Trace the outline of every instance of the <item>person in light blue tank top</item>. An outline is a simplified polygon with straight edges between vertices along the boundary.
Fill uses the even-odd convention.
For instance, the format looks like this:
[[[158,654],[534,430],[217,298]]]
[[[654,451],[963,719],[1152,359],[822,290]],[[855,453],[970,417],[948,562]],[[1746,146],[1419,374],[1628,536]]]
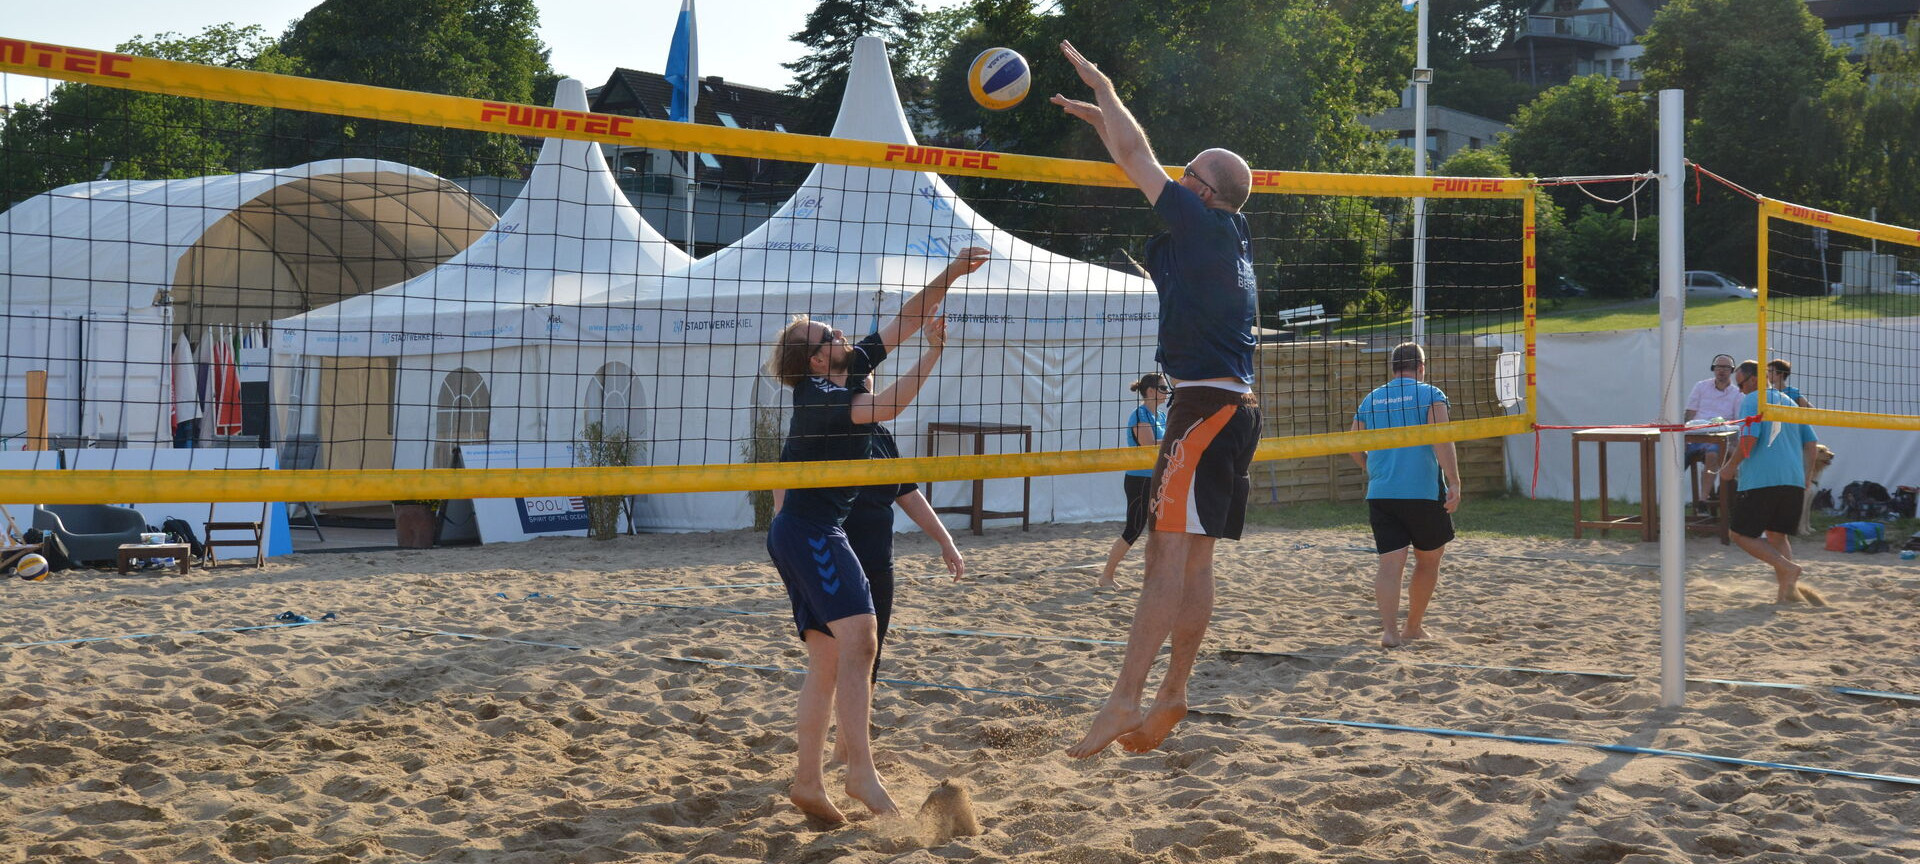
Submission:
[[[1167,416],[1163,406],[1171,390],[1165,376],[1158,373],[1148,373],[1130,385],[1129,389],[1140,396],[1141,402],[1129,415],[1121,432],[1120,446],[1145,446],[1157,443],[1165,436]],[[1108,590],[1117,587],[1114,576],[1119,564],[1145,528],[1149,512],[1149,498],[1153,469],[1137,469],[1124,472],[1124,487],[1127,499],[1127,520],[1121,536],[1111,548],[1097,587]]]
[[[1375,583],[1383,646],[1390,648],[1425,637],[1422,620],[1436,585],[1444,547],[1455,536],[1450,516],[1460,503],[1461,485],[1453,443],[1442,443],[1350,453],[1369,477],[1368,492],[1369,516],[1379,560]],[[1426,373],[1424,350],[1417,343],[1405,342],[1394,348],[1389,358],[1393,379],[1369,393],[1356,410],[1351,431],[1392,429],[1443,423],[1449,421],[1447,394],[1423,380]],[[1408,615],[1404,628],[1398,624],[1398,605],[1409,545],[1414,551],[1415,568],[1409,589]]]
[[[1805,598],[1811,605],[1826,605],[1822,595],[1802,583],[1803,567],[1794,560],[1789,536],[1798,533],[1806,495],[1806,480],[1815,458],[1817,437],[1809,425],[1771,421],[1747,424],[1720,473],[1722,482],[1734,482],[1736,490],[1729,527],[1732,542],[1774,570],[1777,586],[1776,603],[1789,604]],[[1763,397],[1771,405],[1793,405],[1788,396],[1777,389],[1763,389],[1757,360],[1742,362],[1734,377],[1744,394],[1739,411],[1741,418],[1758,415]]]

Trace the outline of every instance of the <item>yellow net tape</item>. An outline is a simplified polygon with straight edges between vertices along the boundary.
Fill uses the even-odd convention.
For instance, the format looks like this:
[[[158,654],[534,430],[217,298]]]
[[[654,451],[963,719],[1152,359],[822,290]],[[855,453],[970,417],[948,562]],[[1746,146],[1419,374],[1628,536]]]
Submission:
[[[0,37],[0,71],[119,88],[267,107],[514,135],[550,137],[812,163],[827,163],[1068,184],[1125,187],[1133,185],[1115,164],[948,148],[877,143],[770,131],[728,128],[457,97],[187,63]],[[1354,196],[1423,196],[1445,198],[1518,198],[1527,195],[1533,181],[1513,178],[1417,177],[1255,170],[1254,193]],[[1167,172],[1177,177],[1183,169],[1170,165]]]
[[[986,479],[1090,473],[1153,467],[1153,448],[1118,448],[1058,453],[926,457],[827,463],[774,463],[546,469],[440,469],[396,471],[321,470],[245,471],[0,471],[0,486],[18,498],[45,504],[79,504],[112,501],[161,502],[180,499],[190,485],[192,501],[294,501],[452,499],[513,496],[658,494]],[[1256,455],[1259,462],[1486,438],[1532,431],[1531,414],[1412,427],[1262,440]]]

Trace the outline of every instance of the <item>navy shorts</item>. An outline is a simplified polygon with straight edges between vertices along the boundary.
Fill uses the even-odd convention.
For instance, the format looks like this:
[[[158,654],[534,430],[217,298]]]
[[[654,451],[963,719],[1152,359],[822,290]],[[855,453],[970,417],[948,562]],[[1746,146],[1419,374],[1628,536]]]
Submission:
[[[1419,551],[1431,551],[1441,548],[1455,537],[1450,515],[1441,501],[1426,499],[1368,499],[1370,524],[1374,535],[1377,553],[1382,555],[1412,546]]]
[[[808,629],[832,635],[827,625],[831,622],[858,615],[876,613],[869,583],[842,529],[789,516],[783,513],[775,515],[768,531],[767,548],[789,596],[797,632],[803,640]]]
[[[1729,527],[1732,532],[1746,537],[1758,538],[1768,531],[1783,535],[1797,535],[1801,520],[1805,490],[1802,486],[1781,485],[1739,490],[1734,499]]]

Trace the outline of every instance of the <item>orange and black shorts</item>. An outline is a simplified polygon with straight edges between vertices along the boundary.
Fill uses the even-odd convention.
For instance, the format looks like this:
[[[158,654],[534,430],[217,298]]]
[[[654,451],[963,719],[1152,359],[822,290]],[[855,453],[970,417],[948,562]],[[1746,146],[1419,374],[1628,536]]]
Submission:
[[[1261,416],[1254,396],[1208,385],[1179,387],[1174,393],[1168,414],[1167,431],[1161,443],[1153,481],[1152,530],[1240,539],[1250,487],[1249,469],[1258,441]]]

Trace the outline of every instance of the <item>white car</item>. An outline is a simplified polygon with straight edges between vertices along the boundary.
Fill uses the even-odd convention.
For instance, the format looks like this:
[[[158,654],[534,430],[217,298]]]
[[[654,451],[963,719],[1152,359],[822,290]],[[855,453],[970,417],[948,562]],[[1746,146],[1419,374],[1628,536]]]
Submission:
[[[1684,281],[1686,292],[1689,296],[1752,299],[1757,298],[1757,291],[1728,276],[1714,271],[1690,270],[1684,272]]]
[[[1890,291],[1897,294],[1920,294],[1920,275],[1912,271],[1895,271]]]

